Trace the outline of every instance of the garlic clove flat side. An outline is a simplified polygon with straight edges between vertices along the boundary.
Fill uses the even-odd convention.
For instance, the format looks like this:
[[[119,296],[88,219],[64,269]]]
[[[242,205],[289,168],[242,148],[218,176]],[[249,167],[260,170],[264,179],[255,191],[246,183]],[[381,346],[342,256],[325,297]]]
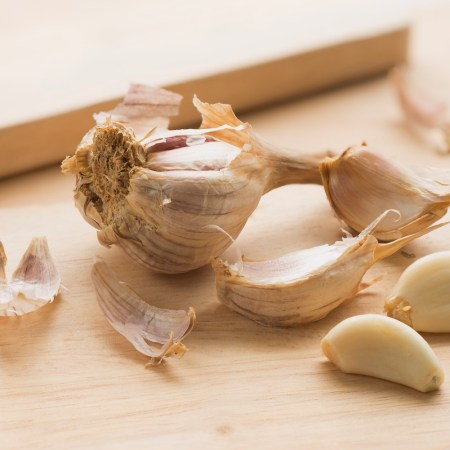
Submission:
[[[388,316],[400,320],[418,331],[425,332],[450,332],[450,250],[431,254],[419,259],[411,264],[401,275],[388,299],[385,303],[385,311]]]
[[[422,392],[437,390],[444,380],[444,372],[435,354],[427,342],[414,330],[401,322],[381,315],[371,314],[366,314],[348,318],[341,322],[328,332],[321,342],[321,348],[326,357],[343,372],[364,375],[378,378],[405,385]]]

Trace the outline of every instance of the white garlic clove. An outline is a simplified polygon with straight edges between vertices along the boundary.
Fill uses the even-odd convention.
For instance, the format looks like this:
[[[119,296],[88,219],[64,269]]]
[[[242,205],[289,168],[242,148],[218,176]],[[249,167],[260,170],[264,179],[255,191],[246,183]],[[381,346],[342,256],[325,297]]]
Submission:
[[[434,352],[425,340],[411,328],[400,322],[384,316],[373,314],[366,314],[348,318],[341,322],[328,332],[321,342],[322,350],[326,357],[343,372],[364,375],[378,378],[405,385],[422,392],[437,390],[444,380],[444,372]]]
[[[444,225],[440,224],[390,243],[380,244],[372,234],[391,211],[386,211],[356,238],[346,238],[331,245],[325,245],[295,252],[270,260],[255,261],[239,258],[239,254],[231,247],[221,257],[215,258],[212,262],[216,278],[216,286],[218,299],[230,308],[259,323],[269,326],[294,326],[319,320],[336,308],[346,300],[354,296],[368,285],[361,284],[362,277],[374,263],[391,255],[416,238]]]
[[[195,324],[195,313],[191,307],[188,312],[181,310],[171,310],[158,308],[147,303],[143,300],[125,283],[120,281],[116,273],[111,270],[103,260],[96,260],[92,269],[92,280],[97,293],[97,300],[108,321],[114,329],[125,337],[137,350],[150,358],[149,364],[158,365],[167,357],[182,357],[187,349],[181,341],[189,334]]]
[[[427,332],[450,332],[450,250],[431,254],[419,259],[410,265],[401,275],[385,305],[385,310],[389,316],[402,321],[418,331]]]
[[[354,230],[360,232],[386,209],[399,210],[401,217],[386,218],[373,235],[379,240],[390,241],[416,232],[427,227],[444,216],[450,204],[450,181],[448,176],[444,179],[442,171],[437,170],[435,174],[432,169],[425,171],[405,167],[389,160],[364,144],[357,147],[351,147],[338,157],[326,159],[319,164],[324,186],[330,204],[338,217]]]
[[[6,255],[0,242],[0,316],[20,316],[32,312],[53,301],[59,291],[61,283],[60,277],[52,258],[49,250],[47,241],[45,237],[38,237],[32,239],[30,244],[13,275],[12,281],[8,284],[5,274],[4,268],[6,264]]]
[[[207,227],[214,224],[225,230],[234,238],[238,236],[263,194],[281,185],[291,183],[321,183],[318,163],[326,154],[298,155],[281,150],[262,142],[248,125],[237,119],[229,105],[201,103],[196,97],[193,103],[202,112],[202,129],[164,131],[153,128],[144,138],[137,140],[132,129],[110,118],[98,122],[98,126],[83,139],[74,156],[67,158],[62,165],[63,172],[76,174],[75,203],[85,219],[98,230],[98,240],[105,245],[118,244],[135,260],[154,271],[169,274],[189,271],[209,263],[213,257],[220,255],[231,243],[223,233]]]

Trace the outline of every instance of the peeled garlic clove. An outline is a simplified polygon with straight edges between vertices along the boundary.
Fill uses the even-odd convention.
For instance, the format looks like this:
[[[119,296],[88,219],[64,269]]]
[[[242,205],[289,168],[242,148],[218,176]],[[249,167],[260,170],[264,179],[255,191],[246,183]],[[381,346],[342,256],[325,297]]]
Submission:
[[[191,307],[189,311],[162,309],[151,305],[142,300],[126,283],[119,281],[117,274],[110,269],[104,261],[98,259],[94,264],[92,270],[92,278],[97,294],[97,300],[108,321],[114,329],[124,336],[140,352],[150,357],[150,364],[155,365],[160,364],[166,357],[182,357],[188,349],[180,342],[189,334],[195,324],[195,313]]]
[[[20,316],[32,312],[53,301],[59,290],[61,283],[60,277],[49,251],[47,241],[45,237],[33,238],[13,275],[11,283],[8,283],[5,275],[6,255],[0,242],[0,316]]]
[[[336,325],[323,339],[321,343],[322,350],[326,357],[343,372],[370,376],[405,385],[422,392],[426,392],[438,389],[444,380],[444,372],[437,358],[428,343],[415,331],[401,322],[384,316],[373,314],[366,314],[348,318]]]
[[[357,147],[351,147],[338,157],[325,159],[320,165],[324,186],[329,202],[338,217],[354,230],[360,232],[386,209],[394,209],[400,212],[401,217],[391,217],[383,221],[373,234],[377,239],[387,241],[398,239],[424,229],[445,215],[450,204],[450,177],[443,178],[442,171],[430,169],[426,172],[420,169],[408,168],[389,160],[364,144]]]
[[[223,233],[207,226],[216,225],[225,230],[235,239],[265,192],[287,183],[319,183],[321,179],[317,163],[326,155],[296,156],[264,143],[255,135],[250,126],[237,119],[229,105],[201,103],[196,97],[193,102],[203,116],[202,128],[197,130],[176,130],[170,131],[154,130],[138,141],[132,129],[110,118],[103,121],[83,139],[75,154],[62,163],[63,172],[75,173],[77,177],[75,196],[76,205],[87,221],[98,230],[98,240],[105,245],[118,244],[134,259],[154,271],[171,274],[189,271],[209,263],[212,258],[222,253],[231,243]]]
[[[419,259],[409,266],[401,275],[385,305],[385,310],[390,317],[400,320],[418,331],[427,332],[450,332],[450,251],[445,251],[432,254]]]
[[[241,260],[231,246],[225,254],[213,260],[212,265],[215,271],[217,294],[220,301],[241,314],[259,323],[269,326],[294,326],[319,320],[367,286],[361,284],[362,277],[374,263],[392,254],[414,239],[443,225],[438,225],[387,244],[380,244],[372,234],[388,215],[389,211],[383,214],[356,238],[345,238],[332,245],[324,245],[288,254],[275,259],[259,261]]]

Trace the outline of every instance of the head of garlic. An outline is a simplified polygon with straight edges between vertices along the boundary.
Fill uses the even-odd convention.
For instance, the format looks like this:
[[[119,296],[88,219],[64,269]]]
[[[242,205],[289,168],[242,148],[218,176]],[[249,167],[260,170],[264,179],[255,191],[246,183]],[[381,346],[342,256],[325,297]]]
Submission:
[[[450,203],[450,173],[444,174],[440,170],[409,168],[391,161],[365,144],[349,148],[338,157],[324,159],[320,164],[320,170],[328,199],[338,218],[359,233],[386,209],[394,209],[400,212],[400,217],[393,216],[385,219],[373,234],[376,238],[383,241],[398,239],[424,229],[444,216]]]
[[[389,243],[380,244],[374,235],[376,230],[389,216],[390,211],[386,211],[356,237],[347,237],[331,245],[324,245],[291,253],[275,259],[256,261],[243,259],[235,244],[220,257],[214,259],[212,263],[215,272],[217,293],[219,300],[232,309],[263,325],[270,326],[294,326],[319,320],[369,285],[361,283],[363,276],[374,263],[396,252],[409,242],[443,225],[439,224]]]
[[[385,305],[385,310],[388,315],[405,323],[418,331],[425,332],[450,332],[450,251],[444,251],[428,255],[419,259],[412,264],[402,273]]]
[[[75,203],[85,219],[98,230],[98,240],[105,245],[117,244],[134,259],[154,271],[169,274],[184,272],[203,266],[230,246],[230,241],[224,234],[207,225],[217,225],[234,237],[238,235],[265,192],[287,183],[321,183],[318,164],[325,154],[294,156],[266,144],[253,133],[250,126],[237,119],[229,105],[201,103],[196,97],[193,102],[202,115],[203,120],[201,129],[167,131],[155,128],[138,141],[130,122],[124,124],[102,114],[97,125],[85,136],[74,155],[63,162],[63,172],[76,174]]]

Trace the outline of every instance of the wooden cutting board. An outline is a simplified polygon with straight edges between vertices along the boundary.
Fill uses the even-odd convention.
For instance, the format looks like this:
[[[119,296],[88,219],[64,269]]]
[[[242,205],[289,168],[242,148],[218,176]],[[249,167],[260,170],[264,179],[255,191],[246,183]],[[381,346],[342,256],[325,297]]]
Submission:
[[[209,266],[180,276],[156,276],[131,263],[119,250],[101,248],[96,241],[94,230],[83,221],[71,202],[72,178],[62,176],[57,167],[0,182],[0,236],[10,257],[8,267],[11,272],[33,235],[46,234],[66,289],[54,303],[24,318],[0,320],[0,441],[3,449],[197,448],[402,448],[406,449],[447,448],[449,443],[450,387],[448,380],[437,393],[424,394],[389,382],[339,372],[322,357],[318,343],[328,330],[342,319],[358,313],[381,313],[383,301],[404,268],[418,257],[439,250],[450,250],[450,227],[443,228],[412,243],[401,253],[380,263],[367,273],[367,280],[383,274],[383,279],[358,297],[341,306],[322,321],[293,329],[273,329],[261,327],[222,306],[215,298],[213,274]],[[405,127],[387,82],[379,79],[298,102],[294,102],[244,117],[268,140],[297,149],[331,148],[338,150],[364,139],[397,161],[450,168],[450,158],[434,153]],[[108,325],[97,304],[89,276],[93,256],[102,255],[124,280],[155,305],[176,308],[195,307],[199,323],[185,341],[190,350],[182,360],[170,360],[164,367],[144,368],[146,359]],[[262,258],[325,243],[332,243],[342,235],[320,186],[288,186],[266,195],[238,238],[242,249],[249,257]],[[428,63],[432,48],[435,67],[439,67],[447,49],[441,36],[448,34],[450,15],[447,9],[421,23],[417,36],[420,52],[413,55],[416,64]],[[425,335],[449,375],[450,371],[450,335]]]
[[[132,8],[125,2],[95,2],[80,0],[64,9],[57,0],[43,0],[38,3],[30,3],[25,14],[18,15],[15,9],[6,9],[0,18],[0,41],[5,42],[0,79],[4,108],[0,110],[0,178],[57,162],[69,154],[92,123],[92,113],[111,110],[123,97],[130,82],[164,86],[185,96],[180,113],[171,125],[184,128],[200,121],[191,101],[193,94],[209,101],[231,103],[237,112],[241,112],[363,79],[385,72],[395,64],[406,60],[409,36],[409,18],[403,9],[383,0],[390,7],[388,16],[379,1],[361,5],[349,0],[335,4],[331,1],[297,2],[278,0],[276,9],[271,3],[263,4],[258,0],[212,2],[200,0],[186,4],[164,0],[135,0]]]

